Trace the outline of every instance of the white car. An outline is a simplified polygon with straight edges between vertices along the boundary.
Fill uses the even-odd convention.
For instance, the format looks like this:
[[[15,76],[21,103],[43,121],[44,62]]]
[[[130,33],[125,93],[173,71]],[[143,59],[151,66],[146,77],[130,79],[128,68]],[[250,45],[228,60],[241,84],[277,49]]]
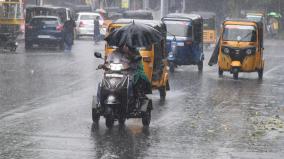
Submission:
[[[100,31],[103,36],[105,34],[105,30],[101,28],[104,22],[104,20],[99,13],[87,12],[80,12],[76,14],[76,38],[79,39],[81,35],[82,36],[93,36],[94,34],[94,19],[99,16],[100,17],[99,21],[100,25]]]

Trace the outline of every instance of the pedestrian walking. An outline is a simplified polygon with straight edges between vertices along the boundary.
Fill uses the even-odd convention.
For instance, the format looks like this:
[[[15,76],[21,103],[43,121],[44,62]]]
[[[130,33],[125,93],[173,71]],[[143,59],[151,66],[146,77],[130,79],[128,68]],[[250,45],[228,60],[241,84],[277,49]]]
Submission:
[[[100,27],[99,18],[101,17],[97,16],[94,20],[94,38],[93,36],[95,44],[97,44],[99,40],[100,36]]]
[[[74,43],[74,30],[76,26],[75,21],[71,18],[72,19],[68,20],[64,23],[63,30],[63,35],[65,47],[65,51],[71,51],[72,47],[72,46]]]

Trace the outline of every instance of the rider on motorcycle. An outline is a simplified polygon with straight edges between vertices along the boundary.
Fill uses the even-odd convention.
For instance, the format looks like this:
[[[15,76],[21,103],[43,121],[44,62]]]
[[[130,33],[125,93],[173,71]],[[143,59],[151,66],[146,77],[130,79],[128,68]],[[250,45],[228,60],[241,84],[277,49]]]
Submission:
[[[138,50],[134,48],[131,48],[126,45],[123,45],[115,50],[108,56],[106,60],[104,65],[100,66],[104,69],[106,69],[106,65],[110,63],[114,60],[119,57],[120,61],[124,63],[128,63],[130,67],[129,72],[131,78],[129,79],[132,81],[135,95],[138,95],[138,97],[145,97],[145,94],[147,94],[151,93],[151,86],[150,82],[145,73],[143,65],[141,61],[141,56]]]

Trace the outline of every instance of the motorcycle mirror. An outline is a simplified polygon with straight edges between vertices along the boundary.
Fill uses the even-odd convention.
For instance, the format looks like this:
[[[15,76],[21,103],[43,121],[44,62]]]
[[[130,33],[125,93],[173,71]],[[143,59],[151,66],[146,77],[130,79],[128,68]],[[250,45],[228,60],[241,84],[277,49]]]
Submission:
[[[94,55],[96,58],[102,58],[102,54],[98,52],[95,52]]]

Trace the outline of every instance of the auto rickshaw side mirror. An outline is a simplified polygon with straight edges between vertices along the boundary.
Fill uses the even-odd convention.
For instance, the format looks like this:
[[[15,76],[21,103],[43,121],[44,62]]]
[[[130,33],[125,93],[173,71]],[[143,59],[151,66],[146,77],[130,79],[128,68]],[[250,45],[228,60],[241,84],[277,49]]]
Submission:
[[[98,52],[95,52],[94,55],[96,58],[102,58],[102,54]]]

